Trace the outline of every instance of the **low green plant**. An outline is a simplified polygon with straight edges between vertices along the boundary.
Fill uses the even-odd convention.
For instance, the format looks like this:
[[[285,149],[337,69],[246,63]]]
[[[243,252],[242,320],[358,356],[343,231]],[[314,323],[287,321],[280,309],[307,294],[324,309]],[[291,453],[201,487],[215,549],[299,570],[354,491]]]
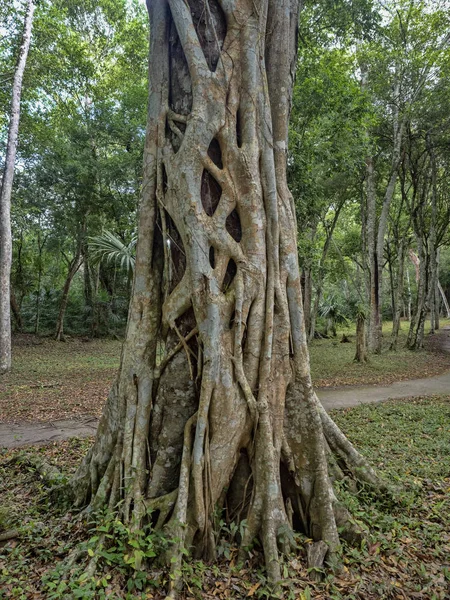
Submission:
[[[78,562],[73,568],[71,558],[63,562],[45,576],[43,581],[48,600],[64,600],[70,598],[94,598],[99,600],[116,598],[115,588],[119,585],[127,600],[147,597],[146,593],[148,589],[162,584],[161,580],[156,580],[154,571],[147,570],[148,563],[157,555],[168,549],[169,541],[159,532],[154,530],[150,523],[141,527],[125,525],[114,513],[106,512],[96,515],[93,524],[92,535],[87,541],[80,544],[76,550]]]

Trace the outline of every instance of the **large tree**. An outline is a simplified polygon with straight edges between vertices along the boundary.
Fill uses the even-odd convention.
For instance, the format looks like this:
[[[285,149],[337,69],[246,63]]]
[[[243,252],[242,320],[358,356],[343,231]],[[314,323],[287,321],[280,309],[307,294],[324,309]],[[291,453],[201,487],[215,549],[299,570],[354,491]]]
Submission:
[[[287,548],[291,528],[298,528],[317,541],[326,543],[328,563],[333,563],[339,546],[338,527],[351,528],[347,514],[333,492],[332,478],[345,471],[375,486],[382,484],[321,407],[312,387],[303,318],[294,205],[286,181],[288,123],[296,58],[299,1],[291,0],[152,0],[148,3],[151,32],[149,108],[133,294],[118,380],[111,390],[94,444],[71,482],[76,505],[116,507],[124,521],[140,523],[151,513],[156,527],[164,526],[177,542],[170,549],[175,574],[185,548],[210,557],[214,556],[214,515],[226,505],[230,520],[247,519],[241,547],[245,550],[256,536],[261,538],[269,579],[280,580],[279,550]],[[171,596],[175,596],[179,579],[173,576]],[[340,465],[330,459],[334,452]]]

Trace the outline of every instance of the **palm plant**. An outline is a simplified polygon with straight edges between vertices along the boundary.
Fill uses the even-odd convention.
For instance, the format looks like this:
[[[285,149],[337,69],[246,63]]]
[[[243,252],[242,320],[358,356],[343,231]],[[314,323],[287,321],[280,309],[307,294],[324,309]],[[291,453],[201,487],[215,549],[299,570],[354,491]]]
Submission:
[[[334,295],[325,295],[320,305],[319,310],[320,316],[326,320],[326,332],[324,333],[328,336],[331,332],[332,337],[336,337],[336,325],[343,325],[348,326],[349,322],[345,313],[345,309],[339,301]]]
[[[135,266],[135,249],[137,240],[137,236],[133,236],[130,242],[127,245],[110,231],[105,231],[103,234],[90,238],[89,246],[92,251],[92,256],[94,260],[102,261],[104,260],[108,263],[113,262],[128,272],[129,276],[132,276]]]

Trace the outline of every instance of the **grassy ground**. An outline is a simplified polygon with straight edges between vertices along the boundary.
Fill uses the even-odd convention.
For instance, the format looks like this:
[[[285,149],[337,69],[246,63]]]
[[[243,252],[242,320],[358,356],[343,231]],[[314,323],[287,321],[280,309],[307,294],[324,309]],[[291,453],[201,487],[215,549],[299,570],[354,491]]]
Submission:
[[[56,342],[52,339],[23,335],[14,338],[13,355],[13,372],[0,378],[0,422],[49,421],[80,415],[90,415],[99,416],[118,367],[122,342],[111,340],[84,340],[72,338],[65,343]],[[402,379],[425,377],[441,373],[450,368],[450,354],[441,352],[428,336],[427,340],[430,350],[413,353],[403,348],[407,333],[404,323],[397,353],[389,352],[390,323],[386,323],[384,329],[384,352],[379,356],[373,356],[368,364],[360,365],[353,362],[355,350],[354,330],[348,329],[339,332],[337,339],[315,340],[310,347],[312,378],[317,387],[363,384],[386,383]],[[350,336],[351,343],[339,343],[343,332]]]
[[[300,600],[316,599],[357,600],[401,599],[444,600],[450,596],[450,397],[440,397],[388,402],[335,412],[334,417],[349,437],[389,481],[394,482],[401,490],[398,502],[392,502],[361,489],[356,497],[343,487],[338,492],[366,533],[364,542],[358,548],[344,547],[342,572],[328,575],[322,583],[314,583],[309,579],[304,554],[305,539],[299,539],[299,552],[284,560],[284,598]],[[116,531],[116,541],[99,553],[98,569],[94,580],[79,578],[84,566],[96,549],[95,531],[87,531],[86,523],[49,501],[40,478],[28,467],[4,465],[17,451],[10,451],[2,455],[0,470],[0,491],[3,507],[0,516],[0,528],[18,528],[19,536],[0,549],[0,598],[37,599],[107,598],[111,599],[164,598],[161,586],[168,580],[163,571],[133,569],[129,562],[130,549],[125,548],[131,532],[120,530],[113,520],[108,526]],[[236,552],[225,527],[219,537],[219,567],[197,562],[192,566],[184,566],[185,598],[267,598],[269,593],[262,571],[258,565],[259,551],[255,547],[253,559],[241,568],[236,565]],[[70,473],[88,448],[90,440],[66,442],[32,450],[60,467],[63,472]],[[62,574],[61,567],[74,545],[84,541],[78,571],[73,566],[71,580]],[[151,533],[145,543],[155,543]]]
[[[86,340],[71,338],[64,343],[45,338],[27,335],[14,337],[13,354],[13,372],[0,378],[0,422],[46,421],[87,414],[99,416],[119,363],[121,342],[113,340]]]
[[[428,377],[439,374],[450,368],[450,354],[439,352],[436,335],[432,340],[428,335],[426,339],[426,350],[416,352],[412,352],[404,348],[408,331],[408,323],[402,323],[402,329],[399,336],[398,351],[394,352],[389,351],[392,323],[386,322],[383,326],[383,351],[381,355],[372,355],[368,364],[359,364],[354,362],[355,350],[355,328],[341,329],[336,339],[330,339],[314,340],[310,347],[311,368],[313,381],[317,387],[371,384],[380,383],[385,384],[404,379]],[[350,337],[351,343],[340,343],[343,332]],[[448,321],[443,321],[441,327],[447,325]]]

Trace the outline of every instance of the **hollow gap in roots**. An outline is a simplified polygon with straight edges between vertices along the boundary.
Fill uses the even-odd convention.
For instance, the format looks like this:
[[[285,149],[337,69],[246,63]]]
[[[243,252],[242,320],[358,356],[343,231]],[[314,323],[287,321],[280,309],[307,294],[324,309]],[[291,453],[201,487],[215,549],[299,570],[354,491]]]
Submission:
[[[195,28],[208,66],[213,73],[216,69],[226,34],[226,17],[217,0],[208,0],[208,2],[199,2],[195,0],[189,0],[189,4]]]
[[[249,508],[253,489],[253,475],[247,450],[245,448],[240,451],[239,458],[228,489],[226,499],[227,513],[227,517],[230,523],[234,523],[238,524],[242,521],[247,518]]]
[[[209,146],[208,151],[208,155],[210,158],[219,169],[223,169],[222,153],[220,145],[217,139],[213,138]]]
[[[230,259],[228,263],[227,268],[222,285],[222,291],[225,293],[228,289],[233,281],[235,276],[237,272],[237,266],[234,260]]]
[[[167,230],[168,241],[170,249],[169,281],[169,293],[172,292],[176,285],[181,281],[186,269],[186,256],[182,239],[174,222],[167,211],[165,211]]]
[[[242,148],[242,127],[241,112],[240,107],[237,111],[236,116],[236,141],[238,148]]]
[[[150,522],[153,529],[156,525],[158,521],[160,514],[160,509],[155,509],[157,510],[152,511],[150,517]]]
[[[188,66],[184,52],[173,20],[171,18],[169,37],[169,106],[175,113],[188,116],[192,110],[192,84]],[[174,152],[177,152],[181,144],[181,140],[179,136],[169,128],[167,121],[166,123],[166,135],[172,145]],[[180,123],[176,123],[181,132],[184,132],[184,125]]]
[[[210,246],[209,253],[209,262],[212,269],[216,268],[215,267],[215,250],[213,246]]]
[[[201,189],[201,199],[203,208],[208,216],[212,216],[216,210],[220,200],[222,192],[221,186],[211,174],[205,169],[202,174]]]
[[[288,498],[292,509],[292,524],[294,530],[304,533],[305,535],[309,535],[306,525],[303,521],[302,516],[304,512],[304,507],[299,505],[302,501],[292,473],[288,469],[284,462],[281,462],[280,467],[280,477],[283,497],[286,505]]]
[[[162,164],[162,182],[163,192],[164,194],[167,192],[168,186],[168,181],[167,172],[164,164]]]
[[[235,311],[233,311],[229,321],[229,329],[232,330],[234,326],[235,320]]]
[[[242,238],[242,228],[241,223],[238,212],[235,208],[228,216],[225,223],[227,231],[235,241],[239,243]]]

